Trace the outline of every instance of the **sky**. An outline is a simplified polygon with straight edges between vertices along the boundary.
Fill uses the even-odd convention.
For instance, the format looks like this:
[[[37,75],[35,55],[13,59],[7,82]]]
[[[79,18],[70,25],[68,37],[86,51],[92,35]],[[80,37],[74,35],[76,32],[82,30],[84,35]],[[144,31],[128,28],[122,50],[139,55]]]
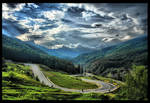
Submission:
[[[10,37],[15,37],[23,41],[30,41],[47,48],[52,49],[62,48],[63,46],[71,48],[84,47],[84,48],[97,49],[119,43],[137,37],[141,35],[147,35],[147,3],[2,3],[2,31],[3,35],[12,36]]]

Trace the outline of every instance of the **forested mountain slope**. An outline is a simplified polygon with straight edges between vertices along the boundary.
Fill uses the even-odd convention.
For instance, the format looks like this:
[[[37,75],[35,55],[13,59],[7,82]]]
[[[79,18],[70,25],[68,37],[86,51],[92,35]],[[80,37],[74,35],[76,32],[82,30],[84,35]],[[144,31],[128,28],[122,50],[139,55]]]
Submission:
[[[41,50],[40,49],[28,44],[26,44],[26,43],[15,38],[7,37],[9,36],[2,35],[2,56],[7,59],[10,59],[15,61],[24,62],[30,62],[44,64],[50,67],[51,68],[55,69],[60,70],[71,73],[75,73],[78,72],[78,71],[71,62],[67,61],[68,60],[59,59],[53,56],[51,56]]]
[[[84,66],[87,70],[88,71],[96,74],[100,74],[105,76],[109,74],[111,71],[111,74],[114,74],[118,72],[130,69],[130,68],[132,64],[141,65],[147,65],[148,48],[147,47],[147,36],[145,35],[134,39],[112,46],[101,49],[101,50],[90,53],[88,53],[81,55],[74,59],[74,61],[75,63],[84,65]],[[119,68],[121,69],[116,69]]]

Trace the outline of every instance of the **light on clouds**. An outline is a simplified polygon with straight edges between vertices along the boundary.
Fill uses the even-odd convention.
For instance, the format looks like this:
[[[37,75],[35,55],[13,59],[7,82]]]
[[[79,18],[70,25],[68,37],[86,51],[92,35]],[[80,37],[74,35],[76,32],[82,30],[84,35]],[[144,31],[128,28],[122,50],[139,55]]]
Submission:
[[[35,43],[46,47],[50,49],[55,49],[60,48],[64,46],[71,48],[76,48],[80,46],[87,48],[99,49],[99,48],[117,43],[128,40],[147,33],[147,4],[134,4],[134,3],[126,5],[127,4],[122,4],[100,3],[101,4],[95,3],[56,3],[42,3],[38,4],[32,3],[26,3],[13,4],[16,6],[12,8],[10,4],[2,3],[2,30],[4,35],[14,36],[20,40],[27,41],[31,40]],[[35,36],[39,36],[38,40]],[[23,30],[27,30],[23,32]]]

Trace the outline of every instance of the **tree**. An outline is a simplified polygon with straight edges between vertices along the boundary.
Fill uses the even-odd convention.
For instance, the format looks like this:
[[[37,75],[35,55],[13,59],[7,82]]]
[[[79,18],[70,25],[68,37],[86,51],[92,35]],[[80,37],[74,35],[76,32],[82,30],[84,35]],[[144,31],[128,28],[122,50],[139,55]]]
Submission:
[[[127,74],[125,78],[126,82],[126,86],[125,86],[124,90],[126,90],[125,96],[129,99],[134,100],[132,99],[140,100],[147,99],[148,82],[147,79],[148,81],[148,76],[147,71],[148,71],[146,67],[144,66],[139,66],[133,65],[132,68],[133,68],[132,71],[131,71]]]

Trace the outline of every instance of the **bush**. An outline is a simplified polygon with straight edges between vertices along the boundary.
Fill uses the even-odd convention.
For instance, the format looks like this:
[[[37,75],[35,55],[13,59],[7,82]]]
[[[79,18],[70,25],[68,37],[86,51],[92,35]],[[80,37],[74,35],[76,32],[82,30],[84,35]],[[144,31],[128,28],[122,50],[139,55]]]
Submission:
[[[101,95],[100,98],[103,100],[109,100],[109,96],[108,96],[104,94],[105,95]]]
[[[35,78],[38,82],[39,80],[39,79],[37,75]]]
[[[27,76],[33,77],[33,74],[29,71],[26,72]]]
[[[15,72],[9,72],[9,79],[11,80],[15,80],[16,78],[15,74],[13,73]]]
[[[148,71],[146,67],[144,66],[139,66],[133,65],[132,68],[133,68],[132,71],[131,71],[126,75],[125,79],[126,85],[122,88],[121,93],[122,91],[122,95],[124,95],[124,97],[130,100],[145,100],[147,98],[148,84],[148,75],[147,71]]]

